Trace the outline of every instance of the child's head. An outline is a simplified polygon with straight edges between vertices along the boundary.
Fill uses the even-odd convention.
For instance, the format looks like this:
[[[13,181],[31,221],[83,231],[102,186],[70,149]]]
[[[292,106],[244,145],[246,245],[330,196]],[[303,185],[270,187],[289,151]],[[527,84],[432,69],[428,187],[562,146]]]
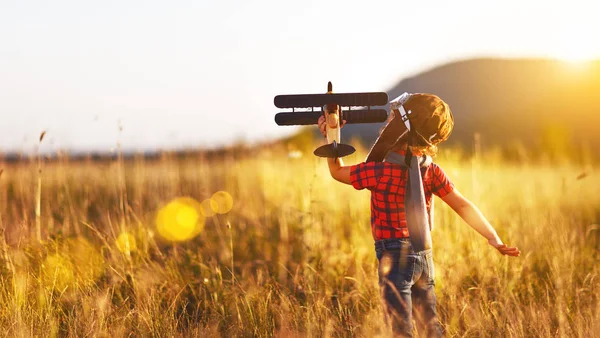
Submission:
[[[430,94],[417,93],[408,95],[408,97],[397,105],[392,105],[391,119],[398,118],[402,115],[407,114],[410,121],[411,131],[403,135],[392,149],[394,151],[403,150],[409,147],[413,154],[423,154],[434,156],[437,152],[437,145],[448,138],[453,128],[454,122],[452,113],[447,104],[436,95]]]
[[[390,102],[391,111],[386,124],[380,130],[378,139],[372,147],[365,162],[374,161],[383,161],[389,151],[410,148],[412,154],[427,154],[432,156],[436,154],[438,144],[448,138],[453,128],[454,123],[452,114],[447,104],[438,97],[431,94],[411,94],[405,93],[396,99]],[[410,120],[410,132],[408,127]]]

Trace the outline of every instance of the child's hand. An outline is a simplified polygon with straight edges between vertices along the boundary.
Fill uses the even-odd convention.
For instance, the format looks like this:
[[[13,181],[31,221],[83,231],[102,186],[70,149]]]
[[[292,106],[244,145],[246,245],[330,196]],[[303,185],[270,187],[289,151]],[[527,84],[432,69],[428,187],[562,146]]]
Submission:
[[[325,137],[326,137],[326,123],[324,115],[321,115],[318,120],[318,126],[322,135]]]
[[[497,249],[501,254],[506,255],[517,257],[519,256],[521,252],[518,248],[514,247],[509,247],[505,244],[498,238],[496,238],[488,240],[488,243]]]
[[[326,138],[326,123],[325,116],[323,115],[321,115],[318,120],[318,126],[322,135]],[[343,120],[340,126],[341,129],[345,124],[347,120]]]

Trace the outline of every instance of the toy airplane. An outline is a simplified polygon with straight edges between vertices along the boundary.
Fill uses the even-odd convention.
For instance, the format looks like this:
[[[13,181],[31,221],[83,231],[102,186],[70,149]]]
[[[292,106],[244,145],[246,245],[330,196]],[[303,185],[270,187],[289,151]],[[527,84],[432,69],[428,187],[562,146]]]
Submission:
[[[278,95],[274,99],[274,105],[279,108],[291,108],[293,112],[284,112],[276,114],[275,121],[278,125],[305,125],[316,124],[320,116],[324,113],[326,120],[326,132],[328,144],[317,148],[314,152],[315,156],[333,158],[346,156],[356,152],[352,146],[341,143],[341,132],[340,123],[345,120],[347,124],[384,122],[387,118],[387,111],[383,109],[371,109],[371,106],[382,106],[388,104],[388,95],[384,92],[356,93],[342,93],[334,94],[332,90],[332,83],[328,82],[327,94]],[[310,111],[296,112],[295,108],[310,108]],[[367,107],[367,109],[352,109],[352,107]],[[313,108],[322,107],[320,111]],[[349,107],[344,111],[341,107]]]

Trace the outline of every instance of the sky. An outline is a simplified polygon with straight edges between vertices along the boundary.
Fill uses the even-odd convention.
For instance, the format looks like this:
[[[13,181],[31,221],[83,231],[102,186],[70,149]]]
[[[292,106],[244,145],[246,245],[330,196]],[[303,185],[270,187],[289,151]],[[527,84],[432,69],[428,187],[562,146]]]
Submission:
[[[187,148],[212,148],[239,142],[258,143],[293,133],[296,127],[278,127],[272,118],[279,111],[273,104],[273,96],[280,94],[325,92],[327,81],[332,81],[334,92],[386,91],[403,78],[448,62],[479,57],[526,58],[539,57],[564,59],[572,62],[600,57],[600,44],[591,40],[600,30],[593,1],[377,1],[311,1],[222,0],[218,1],[168,1],[0,0],[0,151],[32,152],[37,148],[41,131],[47,131],[40,147],[42,151],[112,151],[119,145],[127,151]]]

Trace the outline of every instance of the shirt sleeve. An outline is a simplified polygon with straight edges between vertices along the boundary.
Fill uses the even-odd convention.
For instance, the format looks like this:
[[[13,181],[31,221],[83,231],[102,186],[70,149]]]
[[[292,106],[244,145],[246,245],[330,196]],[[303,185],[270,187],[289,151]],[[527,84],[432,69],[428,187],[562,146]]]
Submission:
[[[445,196],[454,190],[455,186],[449,179],[444,171],[437,165],[433,163],[433,176],[432,189],[432,193],[441,198]]]
[[[378,173],[380,169],[377,162],[372,162],[364,163],[364,162],[359,164],[350,166],[350,180],[353,187],[358,190],[367,189],[372,189],[376,187],[377,183],[377,179]]]

